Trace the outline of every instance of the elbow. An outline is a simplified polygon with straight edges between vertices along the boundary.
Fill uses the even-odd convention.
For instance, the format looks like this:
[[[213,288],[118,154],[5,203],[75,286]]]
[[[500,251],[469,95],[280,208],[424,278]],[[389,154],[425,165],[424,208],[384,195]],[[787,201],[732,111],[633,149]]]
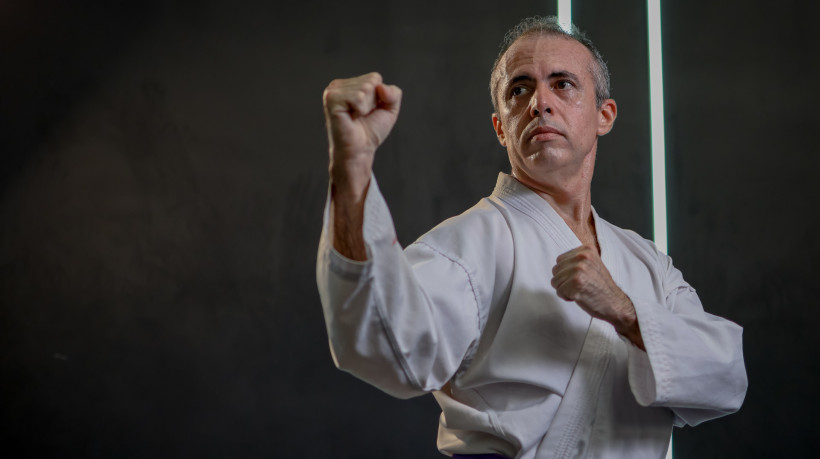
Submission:
[[[709,404],[724,414],[730,414],[738,411],[744,402],[748,386],[748,381],[744,365],[742,359],[736,361],[727,368],[722,371],[716,369],[713,374],[710,392],[712,395],[706,399],[709,400]]]
[[[702,391],[700,400],[688,403],[684,402],[677,404],[677,408],[674,410],[678,419],[677,425],[681,426],[687,424],[694,427],[702,422],[732,414],[739,411],[745,399],[748,386],[748,382],[745,370],[741,361],[733,370],[726,373],[720,378],[714,379],[708,390]]]
[[[748,387],[748,380],[744,365],[741,362],[739,371],[737,371],[731,381],[727,382],[728,387],[730,387],[732,391],[732,395],[730,398],[730,402],[727,407],[728,413],[733,413],[739,410],[744,402]]]
[[[748,387],[748,378],[745,366],[740,336],[738,336],[737,344],[733,353],[720,363],[726,368],[721,382],[724,389],[726,403],[723,407],[727,415],[739,410],[744,402]]]
[[[398,399],[407,399],[419,396],[428,392],[415,383],[407,375],[400,364],[382,355],[370,353],[365,354],[356,351],[356,346],[346,346],[331,341],[331,352],[335,366],[340,370],[350,374],[363,381]]]

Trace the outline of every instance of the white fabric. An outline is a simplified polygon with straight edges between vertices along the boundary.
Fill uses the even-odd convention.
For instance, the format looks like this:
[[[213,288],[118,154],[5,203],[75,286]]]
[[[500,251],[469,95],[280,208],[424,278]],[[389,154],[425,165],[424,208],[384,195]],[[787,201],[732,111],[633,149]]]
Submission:
[[[403,251],[397,242],[392,220],[374,177],[365,204],[364,235],[368,252],[368,262],[353,262],[333,250],[328,206],[317,261],[317,278],[333,357],[337,366],[397,397],[411,397],[432,391],[442,408],[438,445],[444,453],[498,453],[517,458],[585,457],[590,458],[664,458],[673,425],[695,424],[736,411],[743,401],[747,383],[742,354],[742,327],[704,312],[698,297],[665,255],[635,233],[615,227],[594,214],[602,258],[615,281],[635,304],[646,353],[618,335],[610,324],[592,318],[573,302],[561,300],[550,285],[551,270],[558,255],[581,245],[571,230],[547,202],[508,175],[500,174],[494,193],[463,214],[443,222]]]

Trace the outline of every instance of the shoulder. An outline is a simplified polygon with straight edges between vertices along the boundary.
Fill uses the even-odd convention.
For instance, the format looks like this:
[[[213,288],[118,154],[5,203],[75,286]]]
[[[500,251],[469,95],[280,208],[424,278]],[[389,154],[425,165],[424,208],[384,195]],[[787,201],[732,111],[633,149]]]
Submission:
[[[412,264],[421,269],[425,266],[433,266],[440,262],[455,264],[466,273],[474,287],[484,290],[480,296],[486,299],[491,298],[496,284],[505,283],[510,275],[514,258],[512,236],[509,226],[501,213],[490,199],[484,198],[471,208],[459,215],[446,220],[423,235],[405,250]]]
[[[490,307],[501,298],[508,287],[513,272],[514,250],[510,228],[504,216],[490,199],[484,198],[471,208],[459,215],[446,220],[429,231],[408,247],[405,252],[419,277],[436,277],[433,282],[445,281],[452,284],[457,277],[454,270],[464,274],[478,306],[478,322],[481,330],[486,322]]]
[[[471,208],[459,215],[450,218],[444,221],[419,238],[414,244],[423,244],[443,253],[460,258],[471,258],[478,254],[483,259],[488,254],[498,248],[498,245],[512,247],[512,239],[508,224],[502,214],[488,198],[484,198]]]
[[[623,259],[630,259],[637,261],[656,273],[667,291],[681,287],[690,288],[692,287],[685,281],[681,272],[674,266],[672,258],[658,248],[654,242],[643,237],[634,231],[621,228],[600,219],[606,227],[610,236],[610,241],[614,247],[620,254]]]
[[[599,217],[597,222],[605,227],[612,244],[621,251],[628,253],[654,265],[665,264],[668,257],[659,250],[654,242],[644,237],[632,230],[621,228]]]

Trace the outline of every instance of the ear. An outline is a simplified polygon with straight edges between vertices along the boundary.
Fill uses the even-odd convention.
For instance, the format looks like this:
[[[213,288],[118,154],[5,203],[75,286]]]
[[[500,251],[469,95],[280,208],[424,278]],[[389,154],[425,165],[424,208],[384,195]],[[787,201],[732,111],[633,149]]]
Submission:
[[[597,132],[598,136],[602,136],[610,132],[617,116],[617,105],[613,99],[608,99],[604,101],[599,109],[599,119]]]
[[[506,140],[505,133],[503,128],[502,123],[497,113],[492,113],[492,121],[495,132],[499,141],[502,146],[506,147]]]

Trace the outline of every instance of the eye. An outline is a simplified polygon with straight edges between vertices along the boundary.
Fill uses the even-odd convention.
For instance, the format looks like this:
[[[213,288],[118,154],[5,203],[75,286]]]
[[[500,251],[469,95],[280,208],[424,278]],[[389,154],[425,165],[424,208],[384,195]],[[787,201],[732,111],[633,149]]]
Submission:
[[[511,97],[516,97],[524,95],[528,93],[529,93],[529,89],[523,86],[516,86],[511,89],[510,92]]]
[[[556,84],[556,88],[560,90],[564,90],[573,88],[575,86],[573,82],[569,80],[559,80]]]

